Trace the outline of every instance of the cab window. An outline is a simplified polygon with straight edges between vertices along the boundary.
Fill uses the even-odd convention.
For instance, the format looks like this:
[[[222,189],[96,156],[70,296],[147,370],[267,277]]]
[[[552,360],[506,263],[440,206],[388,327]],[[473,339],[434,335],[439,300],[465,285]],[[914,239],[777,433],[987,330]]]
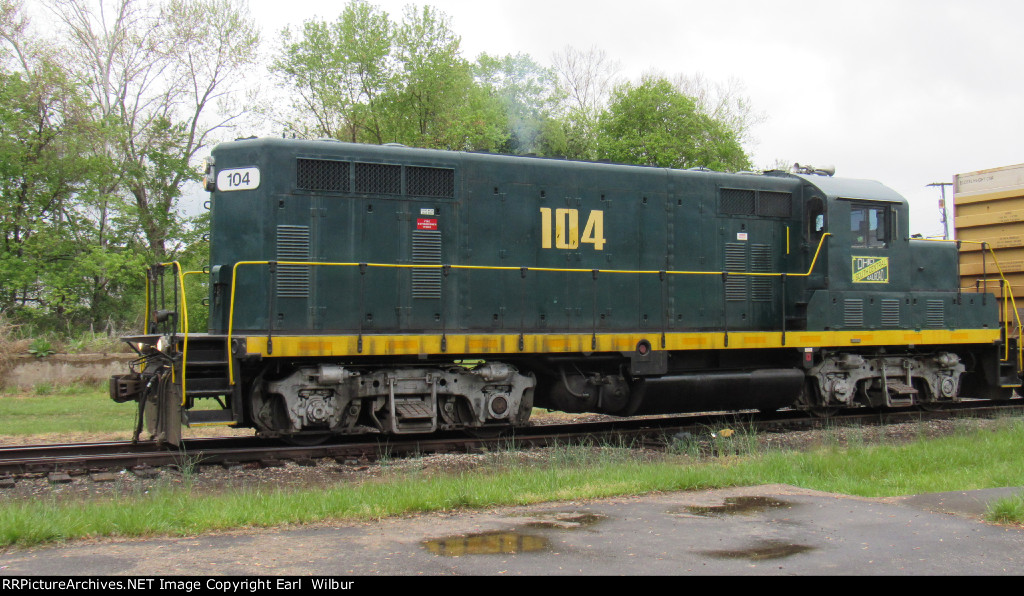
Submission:
[[[825,227],[824,205],[822,199],[817,196],[808,201],[806,210],[807,216],[807,236],[815,241],[820,239]]]
[[[850,228],[853,247],[872,248],[886,248],[889,242],[887,208],[878,206],[862,205],[851,204]]]

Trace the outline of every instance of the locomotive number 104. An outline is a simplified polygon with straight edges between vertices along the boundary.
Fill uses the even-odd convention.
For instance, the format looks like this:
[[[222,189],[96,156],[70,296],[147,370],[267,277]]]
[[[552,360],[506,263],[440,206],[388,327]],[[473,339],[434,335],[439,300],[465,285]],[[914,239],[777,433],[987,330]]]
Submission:
[[[553,248],[560,249],[577,249],[581,243],[593,245],[594,250],[602,251],[606,242],[604,235],[604,215],[602,210],[593,210],[589,212],[584,230],[581,238],[579,234],[580,213],[578,209],[561,208],[555,209],[553,218],[551,208],[541,207],[542,248],[547,249]],[[552,243],[552,230],[554,234],[554,243]]]

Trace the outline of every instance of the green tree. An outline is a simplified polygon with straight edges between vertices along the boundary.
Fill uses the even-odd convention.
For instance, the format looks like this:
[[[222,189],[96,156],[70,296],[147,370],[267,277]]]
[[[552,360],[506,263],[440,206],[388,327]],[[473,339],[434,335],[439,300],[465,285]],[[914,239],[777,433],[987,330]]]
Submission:
[[[449,17],[430,7],[407,6],[400,24],[390,21],[387,14],[360,0],[348,3],[334,23],[307,21],[300,31],[283,31],[282,45],[271,67],[294,98],[289,113],[278,118],[291,130],[303,136],[325,136],[349,141],[377,143],[395,142],[418,147],[454,149],[495,149],[507,139],[505,114],[501,103],[473,78],[472,66],[461,55],[461,39],[452,31]]]
[[[390,99],[391,140],[413,146],[460,150],[489,150],[497,148],[506,138],[504,113],[500,104],[473,79],[471,66],[461,55],[461,38],[455,34],[446,15],[429,6],[409,5],[406,9],[395,39],[395,59],[400,68],[397,74],[398,85]]]
[[[395,34],[394,26],[386,13],[362,1],[349,2],[334,23],[312,20],[305,22],[299,32],[286,29],[281,32],[281,49],[270,67],[293,92],[292,112],[283,119],[287,127],[305,137],[331,137],[356,142],[384,143],[381,98],[392,90],[396,82],[391,55]]]
[[[125,301],[141,297],[143,263],[173,258],[201,234],[202,221],[181,217],[176,206],[184,184],[199,177],[193,159],[246,110],[236,93],[255,57],[257,38],[253,24],[236,0],[48,0],[62,27],[46,38],[31,35],[20,0],[0,0],[0,289],[0,311],[40,327],[69,331],[85,326],[117,328],[141,315],[141,308],[126,308]]]
[[[754,141],[751,128],[766,121],[766,115],[754,109],[748,97],[743,94],[744,86],[738,79],[731,78],[724,82],[712,82],[699,73],[691,76],[679,75],[672,78],[672,82],[679,91],[695,100],[698,111],[726,125],[743,145]]]
[[[541,153],[545,132],[552,124],[562,98],[557,85],[557,75],[553,69],[543,67],[526,54],[509,55],[498,57],[482,53],[474,65],[474,78],[502,105],[507,121],[507,140],[497,149],[503,153],[514,154]]]
[[[64,27],[69,68],[80,74],[87,85],[95,109],[94,120],[106,123],[111,135],[100,139],[94,151],[116,161],[118,176],[107,190],[131,198],[130,211],[138,222],[139,233],[156,259],[164,260],[176,250],[187,225],[176,210],[183,183],[199,179],[194,161],[221,131],[226,131],[247,108],[238,93],[256,59],[259,38],[256,27],[239,0],[48,0]]]
[[[619,64],[608,57],[604,51],[594,47],[587,50],[581,50],[568,46],[554,55],[554,70],[557,75],[560,102],[552,120],[546,122],[539,140],[542,152],[548,155],[558,155],[573,159],[593,160],[598,158],[597,149],[598,119],[607,103],[608,96],[618,76]]]
[[[92,121],[86,92],[58,62],[50,46],[28,34],[20,5],[6,1],[0,7],[0,53],[6,60],[0,64],[0,257],[0,311],[20,321],[45,322],[46,327],[83,325],[109,317],[115,312],[111,299],[132,281],[125,277],[123,264],[137,261],[136,254],[113,235],[107,211],[108,198],[99,191],[109,178],[112,164],[91,150],[95,142],[108,134],[101,123]]]
[[[646,78],[638,85],[624,84],[617,87],[612,93],[608,108],[599,116],[597,150],[600,158],[625,163],[685,169],[700,166],[718,170],[732,171],[750,168],[750,162],[733,130],[726,124],[700,112],[694,99],[685,95],[664,78]]]

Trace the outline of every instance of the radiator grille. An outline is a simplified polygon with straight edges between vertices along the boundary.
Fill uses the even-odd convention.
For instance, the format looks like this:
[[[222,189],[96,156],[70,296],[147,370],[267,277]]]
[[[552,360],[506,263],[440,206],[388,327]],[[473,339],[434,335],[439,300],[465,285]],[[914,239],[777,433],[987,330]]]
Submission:
[[[753,215],[755,212],[755,192],[752,190],[728,189],[721,189],[719,209],[721,214],[730,215]]]
[[[759,216],[772,217],[789,217],[792,213],[792,193],[765,191],[758,192],[757,207],[757,213]]]
[[[401,193],[401,173],[402,167],[398,165],[365,163],[355,163],[355,192],[360,193],[397,195]]]
[[[863,327],[864,323],[863,310],[863,299],[844,299],[844,327]]]
[[[310,256],[310,240],[309,227],[303,226],[279,225],[277,229],[277,236],[276,257],[278,261],[308,261]],[[287,298],[307,298],[309,294],[310,270],[309,266],[293,265],[281,265],[277,267],[276,282],[276,292],[278,297]]]
[[[406,168],[406,175],[407,195],[416,196],[450,198],[454,198],[454,170],[450,169],[411,166]]]
[[[772,255],[771,246],[766,244],[751,244],[751,272],[762,273],[768,273],[772,272]],[[751,300],[757,302],[771,302],[774,297],[774,278],[769,276],[755,276],[751,278]]]
[[[345,192],[349,192],[349,163],[341,161],[306,159],[299,158],[297,162],[297,188],[303,190]]]
[[[747,270],[746,257],[746,245],[741,243],[727,243],[725,249],[725,270],[731,272],[743,272]],[[748,293],[748,276],[735,276],[731,275],[727,277],[725,290],[727,301],[746,301]]]
[[[412,259],[414,264],[428,264],[437,265],[441,264],[442,250],[441,232],[434,230],[414,230],[412,240]],[[441,299],[441,281],[442,273],[439,268],[412,268],[412,298],[417,299]]]
[[[945,326],[944,309],[944,300],[927,300],[926,305],[927,327],[933,327],[940,328]]]
[[[882,325],[885,327],[900,327],[900,300],[896,299],[881,299],[881,313]]]
[[[722,188],[720,192],[719,203],[719,213],[723,215],[756,215],[764,217],[790,217],[792,213],[792,193],[775,191],[757,191],[751,190]]]

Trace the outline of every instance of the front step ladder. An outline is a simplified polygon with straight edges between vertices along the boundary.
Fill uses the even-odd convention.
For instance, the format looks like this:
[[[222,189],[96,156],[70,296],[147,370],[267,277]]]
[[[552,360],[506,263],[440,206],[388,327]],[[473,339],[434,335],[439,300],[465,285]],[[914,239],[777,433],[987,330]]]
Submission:
[[[200,409],[190,408],[184,411],[184,421],[188,426],[231,425],[238,421],[231,406],[233,390],[229,382],[228,373],[228,353],[226,336],[198,337],[193,335],[189,337],[185,379],[186,403],[194,405],[197,398],[225,398],[226,407],[219,407],[212,409]],[[220,406],[220,400],[212,402]]]
[[[892,380],[887,380],[886,384],[888,407],[910,406],[914,404],[920,391],[900,381]]]
[[[429,382],[431,389],[429,399],[424,399],[423,395],[415,395],[396,398],[395,387],[401,380],[389,377],[389,397],[388,401],[390,429],[393,434],[428,433],[437,431],[437,387],[436,382]]]

